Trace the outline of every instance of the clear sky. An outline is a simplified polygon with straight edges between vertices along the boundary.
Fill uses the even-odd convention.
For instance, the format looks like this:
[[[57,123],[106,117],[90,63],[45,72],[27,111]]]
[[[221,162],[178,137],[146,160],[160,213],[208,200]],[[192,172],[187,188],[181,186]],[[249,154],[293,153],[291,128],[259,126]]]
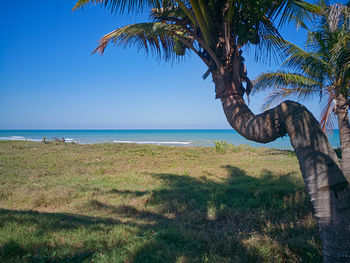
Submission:
[[[113,47],[108,48],[103,56],[91,55],[91,51],[95,48],[100,37],[116,28],[129,23],[144,21],[148,17],[132,15],[123,18],[117,15],[112,15],[102,8],[94,7],[72,12],[73,0],[29,0],[25,1],[0,1],[0,129],[106,129],[197,128],[229,128],[222,110],[220,100],[215,100],[214,86],[210,79],[202,80],[201,76],[206,70],[205,66],[194,54],[183,62],[172,65],[161,62],[151,56],[146,57],[143,51],[138,52],[136,47],[125,49]],[[253,79],[259,73],[277,68],[255,62],[253,50],[249,54],[245,53],[249,77]],[[303,44],[304,33],[291,26],[282,30],[283,36],[299,45]],[[259,113],[264,94],[252,97],[250,105],[255,113]],[[305,104],[318,118],[320,110],[317,97]]]

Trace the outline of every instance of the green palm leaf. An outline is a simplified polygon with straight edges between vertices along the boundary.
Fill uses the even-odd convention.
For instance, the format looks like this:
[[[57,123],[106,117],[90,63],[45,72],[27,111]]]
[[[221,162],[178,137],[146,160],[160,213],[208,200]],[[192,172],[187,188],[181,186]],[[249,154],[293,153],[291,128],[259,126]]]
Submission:
[[[288,22],[292,21],[298,25],[304,25],[306,21],[311,21],[313,17],[313,14],[321,14],[322,9],[318,6],[301,0],[295,0],[289,1],[283,0],[278,2],[277,8],[273,12],[273,17],[280,17],[279,27]]]
[[[253,86],[254,84],[253,93],[261,91],[265,89],[272,89],[261,108],[264,110],[269,108],[273,105],[287,99],[294,99],[303,100],[313,94],[318,94],[322,88],[322,83],[318,82],[311,78],[304,76],[300,74],[287,72],[283,71],[279,71],[272,73],[264,73],[258,76],[254,81]]]
[[[282,54],[288,58],[282,63],[282,68],[287,69],[293,70],[304,74],[321,82],[326,79],[328,81],[331,77],[331,71],[329,63],[326,62],[319,53],[315,52],[308,52],[297,46],[287,41],[283,41],[281,44],[282,48]]]
[[[273,92],[282,91],[286,93],[286,96],[296,95],[297,96],[304,97],[314,92],[318,92],[322,89],[323,85],[322,83],[315,80],[306,76],[300,74],[283,71],[276,71],[278,72],[266,73],[260,74],[254,81],[254,86],[253,93],[257,92],[262,91],[266,89],[272,89]]]
[[[98,47],[93,51],[96,52],[103,53],[108,43],[112,43],[115,45],[125,47],[132,45],[137,45],[139,49],[144,49],[147,53],[151,51],[157,56],[166,60],[177,58],[179,57],[174,50],[176,43],[179,39],[185,42],[186,40],[186,35],[181,28],[175,25],[166,24],[166,23],[155,22],[153,23],[142,23],[134,24],[122,27],[113,31],[101,38]]]
[[[100,5],[108,9],[113,13],[117,13],[118,12],[122,13],[126,11],[129,12],[139,12],[149,7],[158,8],[162,5],[160,0],[78,0],[74,7],[73,6],[73,10],[80,9],[87,5]]]
[[[331,61],[334,65],[339,65],[339,67],[337,67],[337,72],[340,78],[342,78],[343,85],[348,86],[350,89],[350,29],[349,32],[343,32],[343,33],[339,40],[336,44],[331,51],[332,54]]]

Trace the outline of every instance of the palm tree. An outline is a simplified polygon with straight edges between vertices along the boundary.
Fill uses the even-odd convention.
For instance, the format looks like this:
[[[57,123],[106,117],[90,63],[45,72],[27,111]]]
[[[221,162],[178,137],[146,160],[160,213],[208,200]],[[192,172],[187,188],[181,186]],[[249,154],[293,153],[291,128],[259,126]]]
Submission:
[[[324,3],[319,3],[323,11],[319,18],[319,22],[313,31],[308,31],[306,46],[306,51],[289,42],[285,41],[281,43],[282,52],[288,56],[282,66],[282,70],[271,73],[262,73],[254,82],[254,91],[261,91],[268,87],[273,89],[264,105],[267,109],[271,104],[289,97],[295,97],[300,100],[307,98],[313,95],[319,95],[323,103],[323,107],[321,115],[321,125],[323,130],[334,128],[334,115],[337,117],[340,137],[342,158],[342,172],[350,182],[350,129],[349,114],[350,92],[350,2],[349,6],[338,4],[328,6]],[[290,68],[293,72],[285,71]]]
[[[247,75],[242,54],[242,47],[255,44],[258,57],[266,57],[282,39],[277,28],[288,21],[294,21],[299,24],[312,17],[312,13],[320,12],[318,7],[302,0],[140,0],[79,0],[73,9],[81,8],[88,4],[99,4],[108,8],[113,12],[136,12],[146,10],[150,12],[151,22],[128,25],[117,29],[103,37],[95,51],[103,53],[109,43],[124,47],[135,44],[149,52],[153,52],[165,60],[177,59],[193,51],[209,67],[204,77],[211,75],[215,86],[216,98],[220,99],[228,122],[239,133],[246,138],[257,142],[266,143],[288,134],[299,161],[300,168],[311,198],[320,231],[325,262],[350,262],[350,192],[349,185],[340,168],[338,159],[327,138],[316,119],[306,108],[295,102],[287,101],[259,115],[254,115],[246,104],[243,95],[250,93],[251,83]]]

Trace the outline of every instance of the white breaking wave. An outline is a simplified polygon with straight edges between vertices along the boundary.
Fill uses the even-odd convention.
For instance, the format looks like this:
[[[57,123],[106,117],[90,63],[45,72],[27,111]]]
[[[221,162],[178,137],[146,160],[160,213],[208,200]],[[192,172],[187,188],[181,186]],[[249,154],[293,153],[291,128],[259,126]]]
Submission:
[[[114,140],[111,142],[116,143],[129,143],[129,144],[133,143],[138,144],[145,144],[166,145],[188,145],[193,141],[139,141],[119,140]],[[0,140],[13,141],[27,141],[38,142],[42,142],[42,138],[33,139],[35,138],[26,138],[22,136],[10,136],[8,137],[0,137]],[[65,142],[68,143],[73,143],[77,142],[74,138],[65,138]],[[98,141],[94,141],[96,142],[79,142],[80,143],[87,144],[94,143],[98,143]],[[55,137],[51,138],[47,138],[47,141],[54,141]]]
[[[114,143],[127,143],[144,144],[158,144],[156,145],[166,144],[183,145],[187,145],[191,143],[192,142],[186,141],[188,142],[179,142],[175,141],[171,142],[167,142],[151,141],[125,141],[113,140]]]
[[[0,140],[11,141],[27,141],[40,142],[43,140],[41,139],[25,138],[22,136],[13,136],[9,137],[0,137]]]
[[[0,137],[0,140],[26,140],[24,137],[20,136],[13,136],[9,137]]]
[[[0,140],[11,141],[27,141],[38,142],[42,142],[43,139],[26,138],[22,136],[13,136],[9,137],[0,137]],[[66,138],[68,139],[65,139],[65,142],[69,143],[71,142],[75,142],[74,139],[70,138]],[[49,138],[48,141],[50,141]]]
[[[38,142],[42,142],[42,139],[34,139],[28,138],[30,139],[26,139],[27,141]]]

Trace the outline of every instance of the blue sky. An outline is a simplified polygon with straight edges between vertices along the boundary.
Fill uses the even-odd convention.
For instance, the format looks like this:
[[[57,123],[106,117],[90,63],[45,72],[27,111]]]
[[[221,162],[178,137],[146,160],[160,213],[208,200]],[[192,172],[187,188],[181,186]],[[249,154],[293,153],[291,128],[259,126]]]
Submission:
[[[130,15],[123,18],[117,15],[112,15],[106,10],[94,7],[72,12],[74,1],[64,0],[34,0],[28,1],[0,1],[0,129],[125,129],[178,128],[229,128],[222,110],[220,101],[214,99],[214,86],[209,77],[205,82],[201,77],[207,69],[194,54],[184,62],[172,65],[159,61],[151,56],[146,57],[143,51],[138,52],[136,47],[126,49],[113,47],[108,48],[103,56],[90,55],[100,37],[116,28],[126,24],[145,20],[146,16],[138,15]],[[254,62],[254,51],[245,54],[249,77],[253,79],[259,73],[277,68]],[[291,26],[282,30],[282,34],[288,39],[298,44],[303,44],[304,33]],[[251,99],[251,109],[258,114],[265,94],[259,94]],[[317,97],[304,104],[318,117],[320,111]]]

